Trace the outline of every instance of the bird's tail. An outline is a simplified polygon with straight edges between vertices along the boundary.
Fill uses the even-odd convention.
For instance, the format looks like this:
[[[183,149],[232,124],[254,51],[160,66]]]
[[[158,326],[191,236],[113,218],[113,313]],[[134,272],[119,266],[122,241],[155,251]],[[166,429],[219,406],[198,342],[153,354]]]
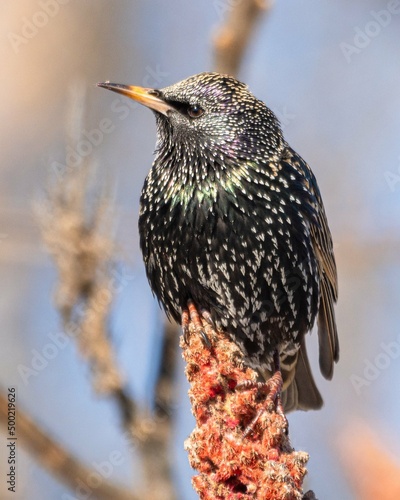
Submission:
[[[283,383],[282,401],[285,413],[295,410],[304,410],[319,409],[323,406],[323,401],[315,382],[310,367],[306,349],[305,339],[303,338],[300,347],[296,353],[286,356],[281,354],[281,368]]]

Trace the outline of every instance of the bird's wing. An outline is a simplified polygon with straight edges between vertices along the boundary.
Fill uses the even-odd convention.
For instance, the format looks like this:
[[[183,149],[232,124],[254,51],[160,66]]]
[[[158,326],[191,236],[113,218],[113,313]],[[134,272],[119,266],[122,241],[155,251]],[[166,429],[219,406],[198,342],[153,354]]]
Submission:
[[[319,357],[319,361],[321,372],[325,378],[332,379],[334,362],[337,362],[339,358],[339,344],[336,325],[334,309],[334,304],[337,300],[338,290],[336,265],[333,251],[331,238],[322,201],[319,202],[318,225],[311,225],[311,233],[314,247],[318,260],[318,265],[320,273],[320,301],[318,317]]]
[[[337,272],[332,240],[322,200],[316,179],[310,168],[304,160],[288,146],[291,155],[295,157],[295,163],[297,168],[303,171],[306,187],[315,200],[315,209],[316,215],[310,226],[311,237],[318,264],[320,276],[320,302],[318,316],[319,360],[321,372],[325,378],[332,379],[334,363],[338,361],[339,357],[339,344],[334,309],[334,304],[337,300],[338,292]]]

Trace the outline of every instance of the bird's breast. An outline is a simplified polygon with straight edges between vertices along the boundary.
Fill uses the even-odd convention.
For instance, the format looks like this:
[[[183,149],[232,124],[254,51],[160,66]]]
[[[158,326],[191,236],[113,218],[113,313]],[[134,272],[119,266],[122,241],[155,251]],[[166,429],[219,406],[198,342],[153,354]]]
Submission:
[[[316,260],[307,234],[309,230],[308,222],[299,210],[288,211],[286,207],[291,206],[288,192],[278,185],[269,190],[260,183],[229,185],[220,182],[207,188],[203,185],[184,187],[174,192],[174,196],[156,195],[145,188],[142,194],[141,211],[139,223],[142,250],[151,287],[169,315],[179,321],[182,309],[190,297],[200,306],[209,309],[222,327],[228,327],[249,338],[255,335],[261,323],[281,321],[285,317],[292,328],[296,318],[300,318],[307,326],[313,321],[318,293],[318,283],[307,279],[309,271],[316,272]],[[312,301],[306,302],[306,295],[312,296]],[[298,316],[299,309],[304,310],[304,315]]]

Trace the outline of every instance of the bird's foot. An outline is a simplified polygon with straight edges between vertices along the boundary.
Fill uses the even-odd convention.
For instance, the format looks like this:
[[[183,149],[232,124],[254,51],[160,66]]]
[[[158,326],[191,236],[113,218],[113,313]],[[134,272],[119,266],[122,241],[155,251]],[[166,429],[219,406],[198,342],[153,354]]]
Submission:
[[[198,331],[201,336],[203,342],[205,346],[209,349],[211,348],[211,343],[209,339],[204,330],[203,325],[202,319],[214,329],[216,329],[210,313],[204,309],[200,309],[200,314],[192,300],[188,300],[187,305],[187,309],[182,310],[182,329],[185,342],[188,343],[189,339],[189,325],[190,321],[194,323],[196,331]]]
[[[278,369],[272,376],[272,377],[265,382],[255,382],[249,381],[238,386],[240,389],[246,389],[256,387],[261,392],[267,393],[265,401],[261,408],[246,427],[243,434],[243,438],[247,437],[251,433],[253,432],[256,424],[265,411],[271,411],[271,409],[275,407],[277,413],[283,417],[285,421],[285,425],[287,426],[287,420],[284,414],[281,398],[281,394],[283,383],[281,372]]]
[[[271,409],[275,407],[276,413],[282,417],[284,421],[284,425],[287,434],[288,430],[288,423],[283,407],[281,396],[283,385],[283,381],[281,372],[278,351],[274,355],[274,363],[275,371],[271,377],[271,378],[264,382],[254,382],[250,381],[240,384],[240,388],[248,388],[257,387],[258,391],[267,392],[265,402],[262,407],[257,413],[250,423],[246,427],[244,431],[243,438],[249,435],[254,429],[257,422],[265,411],[271,411]]]

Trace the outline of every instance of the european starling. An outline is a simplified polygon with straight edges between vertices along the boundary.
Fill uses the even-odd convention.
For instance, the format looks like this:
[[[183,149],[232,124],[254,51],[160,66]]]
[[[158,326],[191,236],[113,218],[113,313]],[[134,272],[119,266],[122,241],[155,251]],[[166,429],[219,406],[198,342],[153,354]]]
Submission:
[[[244,84],[229,76],[216,73],[202,73],[160,90],[109,83],[97,84],[131,98],[155,111],[157,127],[157,142],[154,163],[143,185],[139,220],[140,242],[148,278],[152,289],[168,315],[179,322],[189,309],[203,308],[217,328],[226,331],[242,350],[249,366],[257,370],[267,378],[273,374],[278,358],[283,379],[283,401],[285,410],[321,408],[322,399],[313,379],[308,360],[304,336],[318,322],[319,362],[322,375],[330,380],[339,350],[333,305],[337,298],[337,277],[331,237],[318,185],[310,167],[285,141],[277,118],[269,108],[252,94]]]

